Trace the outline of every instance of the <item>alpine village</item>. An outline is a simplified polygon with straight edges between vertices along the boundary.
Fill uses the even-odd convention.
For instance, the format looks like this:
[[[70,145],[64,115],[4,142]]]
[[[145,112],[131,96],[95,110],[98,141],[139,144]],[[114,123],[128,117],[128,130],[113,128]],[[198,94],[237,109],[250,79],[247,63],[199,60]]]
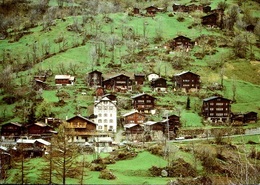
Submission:
[[[260,184],[260,179],[260,23],[260,0],[89,0],[1,0],[0,7],[0,184],[126,184],[209,185]]]

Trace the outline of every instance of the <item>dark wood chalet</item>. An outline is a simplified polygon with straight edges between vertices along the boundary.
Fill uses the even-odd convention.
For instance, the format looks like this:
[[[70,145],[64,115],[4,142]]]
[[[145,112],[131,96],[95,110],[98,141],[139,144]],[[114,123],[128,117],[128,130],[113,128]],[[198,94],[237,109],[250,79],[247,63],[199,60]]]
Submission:
[[[171,49],[177,50],[180,49],[184,49],[188,51],[190,49],[194,46],[195,42],[190,39],[190,38],[183,36],[179,36],[175,38],[170,42],[170,45]]]
[[[103,80],[102,76],[102,72],[95,70],[93,71],[89,73],[88,72],[87,82],[90,87],[93,87],[102,86],[102,82]]]
[[[69,129],[72,129],[73,131],[74,138],[73,139],[74,142],[87,142],[89,139],[97,134],[96,129],[97,124],[87,118],[80,115],[77,115],[71,118],[66,120],[68,122],[68,126],[67,127],[69,132]]]
[[[70,75],[55,75],[55,84],[58,85],[62,85],[64,86],[69,85],[73,85],[75,81],[75,77]]]
[[[252,112],[248,112],[244,114],[244,122],[247,123],[255,122],[256,123],[258,119],[257,116],[257,112],[250,111]]]
[[[139,94],[131,97],[132,99],[132,104],[135,110],[137,110],[138,112],[149,113],[153,113],[151,114],[155,113],[155,104],[156,98],[152,96],[145,93],[141,93],[143,94]]]
[[[49,151],[49,147],[51,144],[51,143],[45,140],[41,139],[20,139],[18,140],[17,141],[17,151],[16,151],[18,155],[22,152],[25,158],[32,157],[42,157],[45,153],[45,151]]]
[[[163,124],[162,124],[159,122],[152,121],[148,121],[144,123],[145,126],[147,131],[159,131],[163,132],[164,128]]]
[[[161,77],[154,79],[151,81],[151,87],[155,90],[153,91],[162,92],[166,92],[167,88],[167,84],[166,81],[167,83],[166,79],[165,79]]]
[[[220,122],[226,122],[230,121],[231,111],[231,105],[232,101],[228,99],[221,97],[217,96],[213,96],[205,99],[203,99],[202,112],[202,116],[203,114],[204,118],[211,122],[215,123]]]
[[[107,79],[103,81],[103,86],[105,89],[112,90],[116,92],[122,92],[131,91],[132,89],[132,80],[127,76],[123,74],[119,74],[119,75],[114,76]]]
[[[37,123],[30,124],[26,126],[27,130],[27,134],[30,136],[37,138],[45,138],[43,137],[47,138],[51,137],[53,133],[56,133],[52,127],[44,123],[36,122]]]
[[[218,14],[216,13],[211,13],[211,14],[204,16],[201,18],[201,24],[203,25],[207,25],[213,27],[213,26],[217,26],[218,25],[217,21],[218,23]]]
[[[11,123],[7,123],[3,125],[2,124],[1,131],[1,136],[10,137],[16,137],[21,136],[21,135],[23,132],[23,128],[22,124],[21,124],[14,122],[9,122]]]
[[[146,14],[151,15],[155,15],[158,11],[159,13],[160,9],[154,6],[150,6],[146,8],[145,7],[146,13]]]
[[[145,81],[145,74],[134,74],[134,80],[136,85],[143,85]]]
[[[124,126],[126,124],[133,124],[131,123],[139,124],[143,124],[145,122],[146,118],[146,116],[145,115],[140,113],[136,111],[131,112],[127,113],[122,116],[123,118],[123,122]]]
[[[144,127],[143,125],[131,123],[132,124],[128,124],[124,125],[125,133],[128,134],[142,134],[144,131]]]
[[[177,132],[181,126],[180,119],[180,117],[175,115],[171,115],[167,117],[162,117],[165,119],[159,122],[162,124],[163,124],[164,128],[163,132],[165,135],[166,136],[170,138],[168,139],[172,139],[176,137],[177,133]]]
[[[192,91],[198,91],[200,88],[200,76],[197,74],[193,73],[189,71],[185,71],[174,75],[174,84],[176,89],[179,89],[187,91],[185,92]]]

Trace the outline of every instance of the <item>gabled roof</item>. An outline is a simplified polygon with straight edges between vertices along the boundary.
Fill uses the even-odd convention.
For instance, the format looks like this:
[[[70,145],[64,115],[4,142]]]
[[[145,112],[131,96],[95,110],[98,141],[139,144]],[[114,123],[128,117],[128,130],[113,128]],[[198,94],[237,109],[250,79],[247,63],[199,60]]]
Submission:
[[[140,113],[136,110],[129,112],[121,116],[124,117],[131,115],[135,113],[145,116],[146,115],[144,115]]]
[[[191,39],[185,36],[181,35],[178,36],[173,39],[174,40],[180,38],[185,38],[183,39],[191,40]]]
[[[140,93],[142,94],[138,94],[131,97],[133,99],[146,95],[152,97],[154,99],[158,99],[154,97],[145,93]]]
[[[38,122],[35,123],[31,125],[36,125],[42,127],[47,127],[48,125],[44,123]],[[29,126],[30,126],[30,125],[29,124]]]
[[[36,141],[43,144],[47,146],[51,145],[51,143],[43,139],[36,139]]]
[[[11,122],[7,123],[3,125],[2,126],[10,124],[20,127],[22,127],[22,124],[20,124],[16,122]]]
[[[131,123],[130,124],[126,124],[125,123],[124,128],[131,128],[138,125],[139,124]]]
[[[90,72],[87,74],[97,73],[101,74],[103,73],[97,70],[95,70]]]
[[[107,81],[120,76],[124,76],[128,78],[131,78],[129,76],[122,74],[117,74],[119,75],[112,76],[108,78],[105,80],[103,81]]]
[[[166,79],[161,77],[156,78],[152,79],[152,82],[159,81],[157,80],[162,80],[166,81]]]
[[[55,75],[55,79],[66,79],[73,80],[76,78],[74,76],[68,75]]]
[[[77,115],[73,117],[66,120],[68,122],[69,122],[73,119],[77,117],[86,121],[92,123],[96,125],[97,124],[87,118],[80,115]]]
[[[117,105],[113,102],[117,102],[115,101],[110,100],[108,97],[102,97],[99,101],[95,101],[94,107],[95,106],[96,106],[100,103],[105,101],[109,101],[110,103],[114,104],[115,107]]]
[[[232,102],[231,101],[230,99],[229,101],[229,99],[218,96],[211,96],[213,97],[209,97],[202,100],[205,101],[209,101],[220,98],[220,99],[228,101]]]
[[[183,71],[183,72],[173,75],[176,76],[181,76],[185,74],[189,73],[193,75],[199,76],[199,75],[194,73],[190,71]]]
[[[136,74],[135,72],[134,76],[140,76],[145,77],[145,74]]]
[[[27,144],[31,144],[35,143],[36,140],[34,139],[19,139],[15,142],[20,143]]]
[[[159,122],[152,121],[148,121],[143,124],[149,126],[150,126],[155,124]]]

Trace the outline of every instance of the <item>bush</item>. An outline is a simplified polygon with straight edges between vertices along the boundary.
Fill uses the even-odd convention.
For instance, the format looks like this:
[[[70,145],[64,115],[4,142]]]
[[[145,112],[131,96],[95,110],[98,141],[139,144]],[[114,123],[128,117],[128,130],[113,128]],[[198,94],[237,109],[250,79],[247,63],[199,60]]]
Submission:
[[[105,169],[106,170],[102,170],[100,173],[99,178],[102,179],[111,180],[116,179],[116,176],[109,170]]]
[[[101,171],[106,169],[106,165],[102,164],[92,164],[92,166],[90,168],[91,171]]]

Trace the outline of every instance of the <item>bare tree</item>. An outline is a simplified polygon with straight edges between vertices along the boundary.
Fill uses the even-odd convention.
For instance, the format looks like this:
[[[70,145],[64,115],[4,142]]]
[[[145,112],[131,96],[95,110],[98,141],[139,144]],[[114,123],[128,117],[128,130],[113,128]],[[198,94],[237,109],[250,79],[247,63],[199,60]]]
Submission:
[[[52,154],[53,174],[56,178],[61,180],[62,184],[66,184],[66,178],[71,177],[77,170],[76,162],[76,158],[77,158],[79,153],[77,152],[79,151],[78,147],[73,141],[73,131],[68,131],[68,129],[71,130],[71,129],[68,124],[69,123],[63,123],[59,126],[58,130],[58,134],[53,137],[52,144]]]

